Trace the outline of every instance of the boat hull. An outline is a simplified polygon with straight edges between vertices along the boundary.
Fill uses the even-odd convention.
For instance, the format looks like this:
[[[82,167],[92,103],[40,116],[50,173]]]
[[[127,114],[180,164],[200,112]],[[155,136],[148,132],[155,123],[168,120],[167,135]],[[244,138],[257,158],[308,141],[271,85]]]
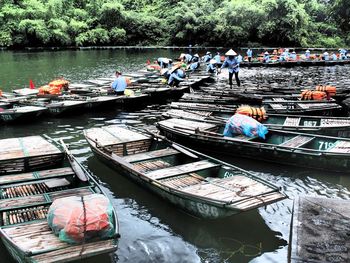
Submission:
[[[298,153],[298,151],[293,151],[281,149],[277,147],[273,147],[264,144],[258,145],[237,140],[227,140],[223,137],[217,138],[219,137],[208,136],[196,134],[188,134],[183,132],[171,130],[159,124],[158,127],[165,136],[172,140],[185,145],[190,145],[197,149],[209,152],[222,153],[229,155],[254,159],[288,165],[298,166],[316,169],[329,170],[340,172],[349,172],[348,168],[350,164],[350,158],[345,156],[337,155],[329,155],[306,153]]]
[[[99,150],[98,150],[89,142],[92,150],[99,160],[100,160],[109,166],[118,170],[122,174],[131,180],[146,188],[148,190],[158,195],[169,202],[183,210],[197,217],[208,219],[215,219],[227,217],[242,212],[238,210],[227,207],[222,207],[213,205],[202,201],[172,192],[168,191],[168,187],[163,187],[159,185],[142,178],[140,174],[133,170],[128,168],[117,162],[112,160],[105,154]]]

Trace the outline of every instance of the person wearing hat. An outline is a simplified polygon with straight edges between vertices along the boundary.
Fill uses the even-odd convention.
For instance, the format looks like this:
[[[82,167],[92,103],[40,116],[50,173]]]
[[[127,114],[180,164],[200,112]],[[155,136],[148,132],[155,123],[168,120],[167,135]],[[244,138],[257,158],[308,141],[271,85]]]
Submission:
[[[324,61],[328,61],[329,59],[329,53],[326,51],[324,52],[322,57]]]
[[[111,85],[111,87],[113,91],[116,95],[124,95],[124,92],[127,86],[128,86],[126,78],[122,76],[122,73],[118,70],[116,70],[115,75],[116,78]]]
[[[305,57],[308,61],[310,58],[310,50],[306,50],[305,53]]]
[[[208,64],[206,70],[208,73],[216,73],[216,64],[217,64],[215,59],[211,59]]]
[[[339,51],[339,57],[344,60],[345,59],[347,59],[347,50],[342,48],[342,49],[337,50]]]
[[[293,51],[290,56],[290,60],[295,61],[297,60],[296,52],[294,51]]]
[[[191,63],[198,62],[200,58],[198,54],[197,54],[193,55],[193,56],[189,62]]]
[[[335,61],[338,59],[336,54],[333,52],[331,54],[331,58],[334,62]]]
[[[189,63],[192,59],[192,55],[188,54],[186,54],[182,53],[179,58],[179,60],[185,63]]]
[[[209,52],[206,52],[206,56],[205,54],[202,58],[202,60],[204,63],[208,63],[212,58],[212,56],[211,52],[207,51]]]
[[[168,81],[168,85],[173,86],[178,86],[178,84],[182,81],[183,81],[186,76],[185,72],[177,66],[175,66],[170,70],[169,74],[170,73]]]
[[[264,54],[263,61],[263,63],[269,63],[270,61],[270,56],[268,51],[267,50]]]
[[[172,60],[167,58],[161,57],[157,59],[157,63],[159,64],[161,68],[167,68],[172,64]]]
[[[285,49],[281,55],[280,54],[279,60],[282,61],[288,61],[289,59],[289,49]]]
[[[239,70],[239,63],[236,56],[237,56],[237,53],[231,49],[229,51],[225,53],[226,57],[220,69],[220,70],[226,67],[228,68],[229,72],[229,84],[232,89],[232,81],[233,75],[235,75],[235,79],[238,87],[240,87],[240,81],[238,76]]]
[[[246,52],[248,60],[248,62],[251,62],[253,54],[252,50],[249,48],[248,48],[247,52]]]

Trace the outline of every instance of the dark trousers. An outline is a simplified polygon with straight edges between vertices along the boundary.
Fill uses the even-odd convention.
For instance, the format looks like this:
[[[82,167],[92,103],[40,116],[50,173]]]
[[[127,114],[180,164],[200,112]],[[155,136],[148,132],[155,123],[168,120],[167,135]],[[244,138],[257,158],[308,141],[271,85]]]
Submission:
[[[248,57],[248,61],[251,62],[252,58],[253,57]]]
[[[235,75],[235,79],[238,87],[240,87],[240,81],[238,76],[238,72],[236,72],[230,73],[229,71],[229,84],[230,86],[234,85],[232,83],[233,74]]]

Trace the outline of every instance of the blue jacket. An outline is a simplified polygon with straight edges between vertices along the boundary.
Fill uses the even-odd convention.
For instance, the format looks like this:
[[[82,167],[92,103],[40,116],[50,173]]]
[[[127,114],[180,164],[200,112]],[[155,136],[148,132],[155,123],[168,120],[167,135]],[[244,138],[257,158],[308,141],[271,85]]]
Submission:
[[[186,63],[189,63],[192,59],[192,55],[188,54],[185,54],[185,55],[184,59]]]
[[[250,49],[248,49],[246,53],[248,57],[252,57],[252,50]]]
[[[112,84],[112,89],[116,91],[117,92],[121,92],[125,90],[127,86],[126,78],[121,76],[118,76],[120,77],[116,78]]]
[[[215,73],[216,72],[216,68],[215,64],[213,64],[209,63],[207,66],[206,71],[207,69],[207,72],[211,73]]]
[[[222,66],[221,65],[221,69],[227,67],[228,67],[228,69],[230,73],[234,73],[235,71],[235,73],[239,72],[239,63],[236,57],[233,57],[233,59],[231,59],[228,57],[227,56]]]
[[[171,85],[172,84],[174,80],[183,81],[185,76],[184,72],[182,71],[184,70],[178,69],[177,70],[170,74],[169,80],[168,81],[168,85]]]
[[[206,55],[205,54],[202,58],[202,61],[206,63],[209,62],[212,57],[212,55],[210,54]]]
[[[200,65],[199,62],[193,62],[195,63],[191,63],[189,69],[190,67],[190,69],[192,72],[199,68]]]
[[[214,55],[214,59],[215,59],[217,63],[221,63],[221,56],[220,55],[216,55],[215,57]]]

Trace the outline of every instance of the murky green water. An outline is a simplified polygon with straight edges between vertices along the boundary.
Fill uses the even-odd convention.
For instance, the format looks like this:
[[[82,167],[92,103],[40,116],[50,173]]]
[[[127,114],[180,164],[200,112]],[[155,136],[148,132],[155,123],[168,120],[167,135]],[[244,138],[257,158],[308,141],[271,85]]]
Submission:
[[[121,236],[119,250],[112,256],[100,256],[83,262],[260,262],[275,262],[282,263],[287,261],[287,248],[293,199],[301,195],[308,195],[350,199],[350,176],[310,170],[302,168],[273,165],[246,159],[219,157],[251,171],[280,186],[290,198],[281,202],[247,213],[216,221],[201,220],[184,213],[101,163],[93,156],[82,134],[83,129],[114,123],[121,123],[141,126],[145,124],[149,125],[160,119],[158,109],[146,109],[138,115],[121,112],[115,109],[87,114],[58,119],[48,118],[25,125],[0,125],[0,139],[11,137],[46,134],[55,139],[61,138],[71,145],[72,151],[79,159],[100,181],[102,185],[111,195],[119,215]],[[142,67],[147,59],[154,59],[159,56],[168,56],[175,57],[179,52],[159,50],[133,51],[127,50],[92,50],[84,51],[30,52],[0,52],[0,87],[5,90],[29,86],[29,78],[36,84],[41,85],[58,76],[63,76],[73,82],[77,82],[97,77],[110,76],[116,68],[129,71],[136,70]],[[349,71],[349,67],[326,68],[264,69],[265,74],[289,77],[291,82],[303,79],[320,80],[338,79]],[[12,262],[5,248],[0,244],[0,262]],[[245,83],[258,72],[242,69],[242,79]]]

